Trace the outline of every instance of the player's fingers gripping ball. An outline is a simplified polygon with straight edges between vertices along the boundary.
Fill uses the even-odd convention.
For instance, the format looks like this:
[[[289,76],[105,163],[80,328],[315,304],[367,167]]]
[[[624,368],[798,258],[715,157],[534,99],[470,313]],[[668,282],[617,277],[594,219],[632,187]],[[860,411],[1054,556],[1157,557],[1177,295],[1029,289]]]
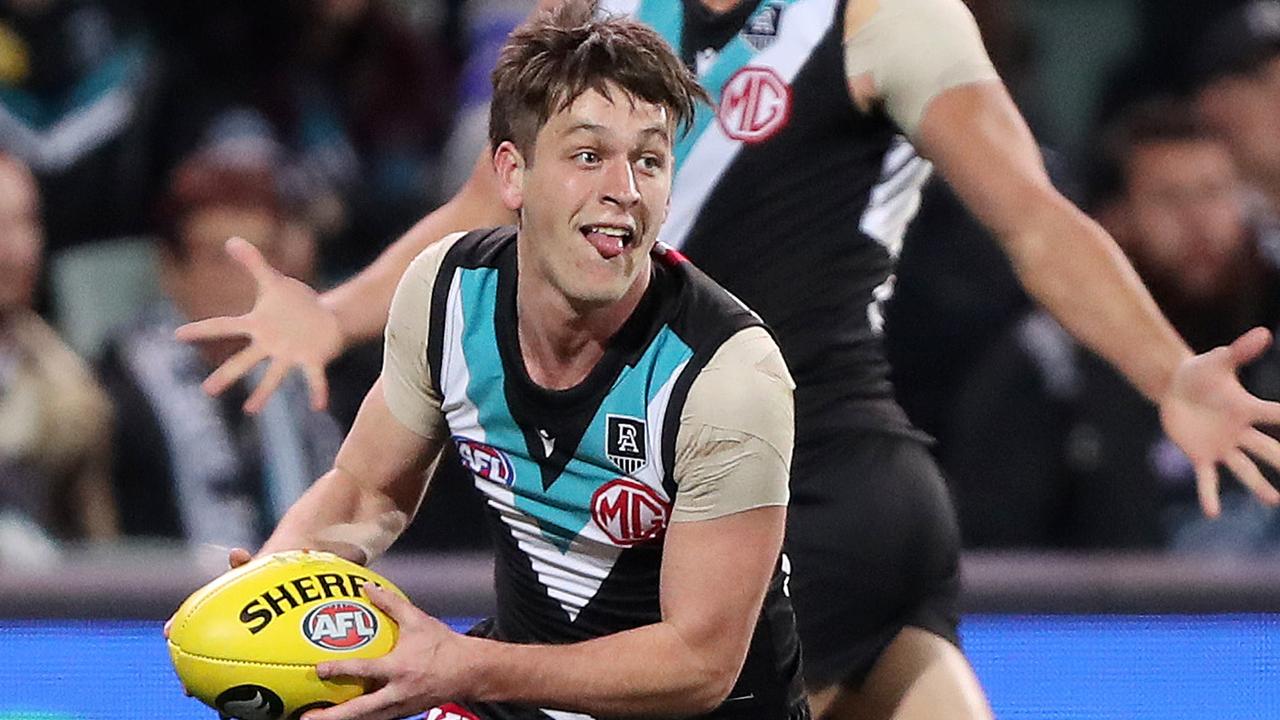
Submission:
[[[290,551],[263,557],[226,573],[190,595],[174,615],[168,644],[172,662],[186,691],[217,710],[223,717],[241,720],[293,720],[309,709],[333,705],[363,694],[367,688],[354,678],[319,679],[314,666],[322,661],[377,658],[389,652],[397,641],[398,626],[360,591],[363,584],[371,582],[404,596],[403,592],[376,573],[327,552]]]

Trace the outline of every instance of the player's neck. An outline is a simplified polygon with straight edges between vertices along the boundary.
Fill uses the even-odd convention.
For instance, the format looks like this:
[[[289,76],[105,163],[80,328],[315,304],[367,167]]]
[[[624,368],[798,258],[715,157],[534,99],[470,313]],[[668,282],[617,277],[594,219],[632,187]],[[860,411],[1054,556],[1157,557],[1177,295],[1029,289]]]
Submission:
[[[549,389],[568,389],[581,383],[602,358],[610,340],[637,308],[649,284],[649,273],[641,273],[637,281],[618,302],[601,306],[579,307],[545,280],[522,275],[518,285],[516,302],[519,348],[528,375],[536,384]]]

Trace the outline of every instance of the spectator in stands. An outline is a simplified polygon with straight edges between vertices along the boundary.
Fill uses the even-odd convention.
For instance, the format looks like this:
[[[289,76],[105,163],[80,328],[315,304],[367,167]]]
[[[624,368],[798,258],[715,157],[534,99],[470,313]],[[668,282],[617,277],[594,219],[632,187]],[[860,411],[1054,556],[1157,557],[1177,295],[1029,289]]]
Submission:
[[[268,120],[273,132],[306,174],[314,200],[312,221],[321,234],[322,275],[339,277],[363,265],[437,202],[436,162],[447,133],[452,107],[454,69],[441,44],[426,41],[395,4],[381,0],[301,0],[286,3],[236,0],[214,3],[174,3],[167,0],[142,0],[166,62],[165,103],[158,141],[165,157],[183,157],[200,144],[209,127],[231,109],[256,111]]]
[[[49,547],[45,537],[108,539],[116,534],[116,518],[108,478],[110,429],[109,402],[87,367],[32,309],[43,245],[37,186],[29,170],[14,157],[0,154],[0,537],[0,564],[24,556],[24,548]]]
[[[945,463],[954,482],[963,531],[970,546],[1038,546],[1084,548],[1159,548],[1248,552],[1280,549],[1280,527],[1275,510],[1248,501],[1224,480],[1223,516],[1216,521],[1202,520],[1196,504],[1195,475],[1190,461],[1162,433],[1156,409],[1101,360],[1078,346],[1046,313],[1035,312],[1025,317],[968,380],[952,423],[952,441]],[[1278,316],[1276,269],[1259,258],[1260,229],[1247,221],[1244,187],[1227,146],[1199,124],[1189,107],[1171,100],[1153,100],[1132,106],[1106,134],[1091,203],[1095,215],[1116,237],[1167,316],[1198,353],[1220,344],[1255,324],[1274,327]],[[1280,398],[1280,354],[1273,348],[1244,371],[1244,385],[1263,398]]]
[[[254,301],[254,284],[223,251],[225,239],[236,236],[259,247],[271,261],[295,276],[307,276],[314,257],[314,236],[293,220],[276,172],[261,156],[236,146],[201,151],[176,168],[157,212],[165,299],[149,309],[108,343],[100,371],[116,406],[118,447],[113,475],[126,535],[176,538],[228,546],[257,546],[282,513],[333,460],[341,435],[330,416],[310,410],[302,378],[265,377],[263,383],[281,388],[253,417],[240,412],[246,396],[241,387],[228,399],[211,399],[199,389],[203,377],[238,350],[237,343],[209,343],[197,348],[175,341],[172,330],[187,321],[248,311]]]
[[[45,229],[50,252],[81,242],[137,234],[145,229],[148,206],[156,185],[151,178],[147,148],[156,77],[153,53],[137,28],[115,10],[121,4],[89,0],[0,0],[0,150],[13,154],[30,167],[38,179],[43,200]]]
[[[1250,210],[1271,228],[1280,229],[1280,0],[1254,0],[1223,14],[1204,35],[1195,58],[1196,107],[1200,115],[1227,143],[1241,171],[1257,193],[1250,200]],[[1280,258],[1280,247],[1268,246],[1263,250],[1273,258]]]

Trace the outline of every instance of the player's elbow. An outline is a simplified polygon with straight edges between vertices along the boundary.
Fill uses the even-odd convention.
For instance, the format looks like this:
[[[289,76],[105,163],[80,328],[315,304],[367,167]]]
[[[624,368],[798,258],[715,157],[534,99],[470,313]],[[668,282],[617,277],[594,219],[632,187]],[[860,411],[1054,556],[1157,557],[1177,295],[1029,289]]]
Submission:
[[[677,711],[681,714],[702,715],[714,711],[727,699],[739,675],[740,665],[729,662],[704,663],[690,678],[690,685],[683,694],[682,707]]]

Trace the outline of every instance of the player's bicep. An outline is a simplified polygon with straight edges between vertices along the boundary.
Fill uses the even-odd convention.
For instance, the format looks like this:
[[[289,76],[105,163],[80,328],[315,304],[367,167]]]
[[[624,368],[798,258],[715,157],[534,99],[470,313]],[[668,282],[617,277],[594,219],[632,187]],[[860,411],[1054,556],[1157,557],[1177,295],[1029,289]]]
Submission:
[[[1020,230],[1036,222],[1043,208],[1063,201],[1049,179],[1040,150],[1024,120],[1003,86],[998,83],[983,83],[950,89],[930,103],[913,143],[930,160],[969,209],[1004,242],[1017,237]]]
[[[708,520],[673,523],[668,529],[664,543],[660,588],[660,598],[663,620],[677,631],[685,645],[703,659],[703,664],[709,671],[729,674],[722,680],[731,683],[741,668],[773,572],[779,557],[785,524],[785,506],[767,506]]]

